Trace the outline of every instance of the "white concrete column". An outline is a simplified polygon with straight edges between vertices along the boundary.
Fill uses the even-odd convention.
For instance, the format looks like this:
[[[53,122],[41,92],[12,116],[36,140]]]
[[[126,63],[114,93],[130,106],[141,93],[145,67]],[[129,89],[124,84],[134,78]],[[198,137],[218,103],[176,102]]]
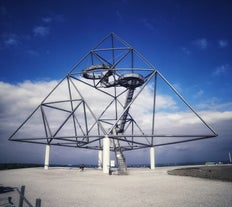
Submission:
[[[155,169],[155,152],[154,147],[151,147],[150,150],[150,169]]]
[[[108,136],[109,135],[105,135],[105,137],[103,139],[103,173],[109,173],[110,157],[110,140]]]
[[[46,146],[45,155],[44,169],[47,170],[49,167],[50,153],[50,145],[47,144]]]
[[[102,169],[102,157],[103,159],[102,155],[103,157],[103,152],[104,151],[100,150],[98,152],[98,169]]]

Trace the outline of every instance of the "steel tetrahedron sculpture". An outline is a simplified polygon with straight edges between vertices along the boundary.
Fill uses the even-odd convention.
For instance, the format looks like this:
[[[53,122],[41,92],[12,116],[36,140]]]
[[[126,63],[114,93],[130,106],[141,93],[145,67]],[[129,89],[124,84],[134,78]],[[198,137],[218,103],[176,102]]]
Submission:
[[[119,165],[120,159],[124,161],[123,151],[188,142],[214,137],[218,135],[187,102],[164,76],[136,50],[114,33],[110,33],[81,59],[54,88],[32,113],[11,136],[9,140],[14,141],[82,148],[97,150],[103,149],[103,138],[107,135],[110,139],[110,150],[115,152]],[[182,105],[202,127],[202,130],[193,131],[193,129],[185,130],[176,130],[177,123],[166,118],[162,119],[162,115],[168,115],[162,111],[161,91],[160,93],[158,83],[161,83],[180,101]],[[175,125],[174,129],[171,125],[165,125],[165,120]],[[164,91],[164,87],[160,89]]]

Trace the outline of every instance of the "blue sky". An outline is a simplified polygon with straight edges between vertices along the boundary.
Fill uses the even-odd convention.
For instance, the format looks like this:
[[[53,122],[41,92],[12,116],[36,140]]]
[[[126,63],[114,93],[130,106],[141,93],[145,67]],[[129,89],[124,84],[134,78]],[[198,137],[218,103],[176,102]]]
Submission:
[[[231,87],[230,75],[231,71],[231,5],[230,1],[148,1],[72,1],[55,3],[57,1],[1,1],[1,40],[0,44],[1,62],[1,81],[16,83],[26,80],[59,79],[70,69],[73,64],[91,48],[110,32],[114,32],[127,41],[147,58],[155,66],[173,82],[182,84],[184,89],[186,85],[195,86],[190,92],[197,93],[202,93],[207,90],[206,96],[213,96],[220,93],[220,99],[230,100],[232,90],[223,90]]]
[[[217,154],[211,157],[202,149],[205,159],[224,159],[228,151],[232,151],[231,131],[232,117],[232,84],[231,80],[232,72],[232,5],[231,1],[221,0],[210,1],[205,0],[185,1],[173,1],[169,0],[159,1],[138,0],[96,1],[71,1],[57,1],[53,0],[47,1],[28,1],[0,0],[0,67],[1,73],[0,78],[1,88],[1,139],[6,139],[15,129],[11,127],[6,128],[3,122],[12,120],[18,113],[12,111],[15,106],[11,105],[14,96],[14,92],[21,87],[22,96],[25,96],[26,84],[36,88],[38,83],[44,82],[44,86],[64,77],[65,75],[75,63],[109,33],[114,32],[125,40],[148,59],[178,90],[190,103],[197,110],[203,113],[207,111],[208,117],[221,117],[220,120],[211,121],[219,136],[216,141],[203,141],[206,147],[211,153],[216,145],[221,147]],[[167,162],[174,154],[181,162],[186,155],[183,149],[188,150],[189,144],[182,148],[176,147],[171,155],[164,160],[159,160]],[[160,154],[168,156],[164,148]],[[40,154],[34,161],[42,161]],[[8,161],[14,161],[15,157],[9,157]],[[5,88],[10,88],[7,96]],[[145,155],[140,153],[142,159]],[[132,155],[127,159],[132,160]],[[199,147],[203,144],[195,144]],[[42,97],[45,93],[40,92]],[[193,153],[196,148],[194,144]],[[5,148],[6,144],[1,145]]]

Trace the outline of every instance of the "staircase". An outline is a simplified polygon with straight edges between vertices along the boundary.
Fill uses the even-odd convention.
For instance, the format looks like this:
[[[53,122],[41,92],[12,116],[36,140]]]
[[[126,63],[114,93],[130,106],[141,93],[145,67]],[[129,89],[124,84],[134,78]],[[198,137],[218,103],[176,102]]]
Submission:
[[[113,141],[114,145],[115,156],[117,161],[118,167],[118,175],[127,175],[127,170],[126,161],[124,156],[121,150],[120,144],[118,139],[114,139]],[[119,124],[119,129],[115,130],[114,133],[115,135],[119,133],[123,133],[124,132],[124,128],[126,123],[128,114],[129,112],[129,107],[128,109],[127,107],[130,103],[132,100],[135,88],[129,88],[127,95],[125,104],[124,106],[124,110],[127,108],[127,110],[124,113],[121,119],[120,126]]]
[[[115,139],[114,138],[113,144],[114,142],[114,146],[115,156],[117,161],[118,167],[118,175],[127,175],[127,168],[125,158],[121,150],[120,143],[119,145],[119,140]]]
[[[121,119],[120,127],[118,131],[118,133],[123,133],[125,125],[129,111],[129,108],[127,108],[127,109],[124,113]],[[125,109],[128,105],[129,105],[132,100],[135,88],[134,90],[134,88],[130,88],[128,91],[128,92],[126,100],[124,107],[124,111]]]

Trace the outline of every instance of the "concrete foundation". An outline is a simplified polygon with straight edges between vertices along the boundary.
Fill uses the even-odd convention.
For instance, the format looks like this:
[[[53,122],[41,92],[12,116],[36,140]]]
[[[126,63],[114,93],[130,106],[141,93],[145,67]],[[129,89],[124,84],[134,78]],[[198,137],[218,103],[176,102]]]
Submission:
[[[102,164],[103,160],[103,152],[104,151],[100,150],[98,152],[98,169],[102,169],[102,166],[103,162]]]
[[[107,174],[109,173],[110,157],[110,140],[108,136],[109,135],[105,135],[105,137],[103,139],[103,173],[107,173]]]
[[[46,171],[49,167],[50,155],[50,145],[46,145],[45,156],[44,168]]]
[[[155,151],[154,147],[151,147],[150,150],[150,169],[155,169]]]

